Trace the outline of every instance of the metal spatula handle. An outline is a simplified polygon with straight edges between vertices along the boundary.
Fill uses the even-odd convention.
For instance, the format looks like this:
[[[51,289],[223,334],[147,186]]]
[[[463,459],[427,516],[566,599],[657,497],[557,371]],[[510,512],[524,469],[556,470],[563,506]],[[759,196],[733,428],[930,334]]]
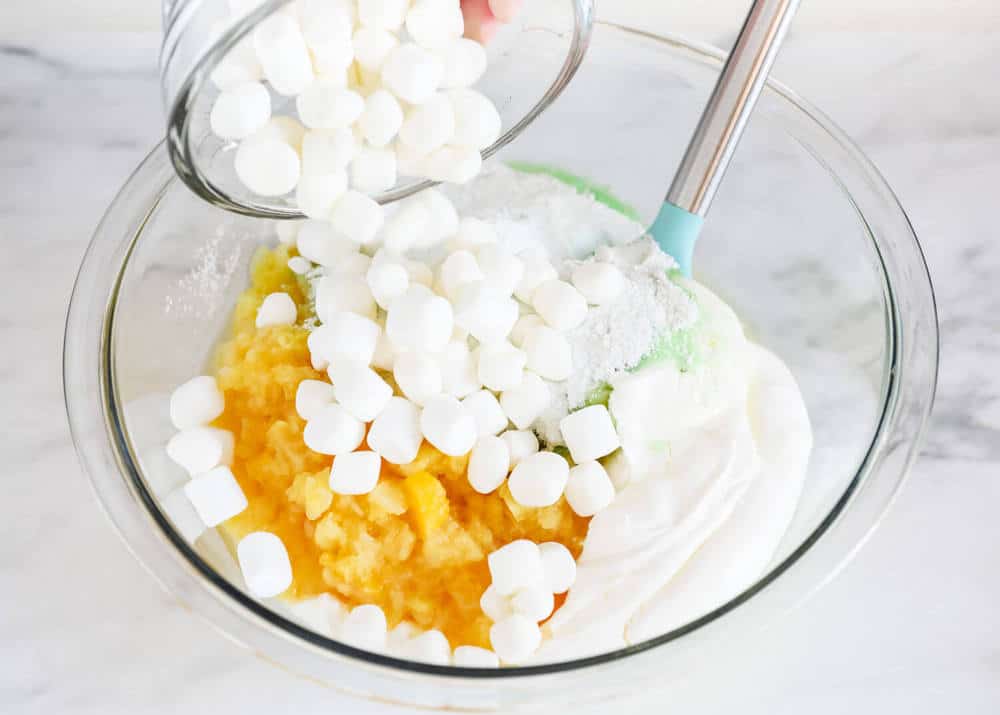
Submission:
[[[705,109],[666,197],[668,202],[694,215],[704,217],[722,179],[796,10],[800,0],[755,0]]]

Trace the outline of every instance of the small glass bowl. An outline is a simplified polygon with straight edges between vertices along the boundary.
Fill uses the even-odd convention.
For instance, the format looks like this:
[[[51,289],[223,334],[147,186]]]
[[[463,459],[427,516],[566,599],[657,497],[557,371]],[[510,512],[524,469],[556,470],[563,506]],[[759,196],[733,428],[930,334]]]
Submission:
[[[221,140],[210,130],[209,115],[218,92],[211,79],[212,72],[233,47],[250,38],[255,26],[293,0],[265,0],[243,16],[230,14],[227,0],[163,0],[164,37],[160,57],[161,88],[167,113],[166,147],[177,174],[195,194],[212,204],[242,214],[267,218],[304,218],[287,197],[267,198],[252,193],[237,179],[232,161],[238,143]],[[489,82],[476,84],[499,109],[505,132],[481,154],[487,159],[513,140],[560,95],[577,70],[585,54],[593,24],[593,0],[544,0],[528,3],[513,23],[503,26],[487,47]],[[414,180],[402,183],[375,198],[384,203],[398,200],[432,184]],[[294,101],[271,91],[275,114],[294,114]],[[524,62],[531,66],[532,73],[521,72]]]
[[[477,670],[427,665],[364,652],[311,631],[290,619],[280,604],[259,602],[246,593],[218,536],[188,544],[177,532],[159,501],[163,485],[150,450],[160,449],[172,432],[161,405],[173,386],[201,372],[246,281],[248,258],[257,246],[273,240],[273,224],[236,215],[199,201],[175,177],[166,146],[157,147],[121,190],[95,234],[75,285],[67,323],[64,367],[67,404],[74,440],[100,500],[126,543],[157,579],[200,616],[260,656],[322,683],[367,697],[443,709],[500,711],[530,705],[568,704],[656,688],[672,688],[693,672],[747,655],[766,635],[766,627],[831,578],[874,529],[903,482],[931,408],[936,381],[938,334],[933,292],[919,245],[902,207],[875,168],[831,122],[775,81],[769,84],[717,199],[695,256],[695,275],[733,304],[751,336],[780,355],[797,376],[813,422],[815,447],[797,514],[772,564],[754,585],[682,627],[624,650],[553,665],[495,670]],[[499,157],[550,164],[605,183],[651,220],[721,67],[721,53],[680,40],[598,22],[586,61],[568,90]]]

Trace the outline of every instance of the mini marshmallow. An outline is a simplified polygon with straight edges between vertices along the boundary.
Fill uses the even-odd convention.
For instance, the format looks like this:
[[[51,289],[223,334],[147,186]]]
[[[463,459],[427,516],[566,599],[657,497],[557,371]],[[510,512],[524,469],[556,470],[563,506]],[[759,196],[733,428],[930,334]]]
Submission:
[[[521,385],[524,375],[524,368],[526,364],[526,356],[524,352],[507,342],[497,342],[481,346],[478,351],[478,371],[479,379],[488,389],[496,391],[504,391],[516,389]]]
[[[502,122],[495,105],[481,93],[470,89],[454,89],[447,92],[451,102],[455,118],[455,129],[450,143],[454,145],[480,151],[492,145],[501,135]]]
[[[173,436],[167,443],[165,449],[171,460],[182,467],[192,476],[204,473],[219,465],[229,465],[232,460],[235,439],[230,431],[212,427],[199,426],[185,429]]]
[[[413,623],[406,621],[401,621],[388,633],[386,641],[386,651],[391,654],[397,654],[402,655],[405,651],[410,640],[418,636],[421,631]]]
[[[295,118],[288,116],[275,116],[268,122],[266,126],[251,136],[248,140],[275,141],[286,144],[297,153],[301,152],[302,145],[306,131],[305,127]]]
[[[409,0],[358,0],[358,18],[361,26],[392,31],[396,31],[401,28],[406,17]]]
[[[539,443],[536,435],[531,430],[508,430],[499,436],[506,443],[510,456],[510,467],[514,468],[520,464],[524,459],[538,452],[539,448]]]
[[[558,594],[568,591],[575,581],[577,569],[576,562],[571,553],[563,544],[556,542],[545,542],[539,544],[539,548],[545,576],[545,582],[552,593]]]
[[[300,157],[291,146],[283,142],[267,138],[259,138],[255,135],[242,142],[236,151],[234,159],[234,168],[238,178],[249,190],[262,196],[281,196],[293,190],[297,184],[300,176]]]
[[[542,282],[535,289],[532,296],[532,304],[536,311],[548,325],[560,332],[566,332],[580,325],[586,317],[588,308],[586,300],[580,292],[568,283],[557,279]]]
[[[314,365],[321,365],[316,369],[325,369],[329,364],[338,360],[346,359],[367,365],[371,363],[381,329],[377,323],[352,312],[338,312],[327,316],[328,320],[310,333],[307,342]]]
[[[291,297],[285,292],[272,293],[265,297],[258,309],[255,322],[256,328],[263,328],[271,326],[291,325],[295,323],[297,318],[297,306]]]
[[[240,513],[247,508],[249,502],[228,466],[219,466],[204,473],[193,479],[184,486],[185,493],[206,526],[214,527]]]
[[[439,87],[444,73],[443,62],[439,56],[413,43],[405,43],[394,48],[387,54],[381,69],[382,82],[397,97],[411,104],[420,104],[430,98]]]
[[[429,49],[440,49],[462,36],[464,29],[464,21],[459,4],[451,0],[416,0],[406,15],[405,23],[407,31],[416,43]]]
[[[366,145],[360,148],[350,165],[352,187],[358,191],[369,194],[376,194],[391,189],[396,183],[397,177],[396,154],[390,149],[378,148]]]
[[[415,197],[411,197],[401,201],[397,209],[387,220],[383,234],[384,247],[390,252],[401,256],[415,246],[427,231],[429,223],[432,219],[429,208]]]
[[[451,340],[443,351],[441,357],[442,385],[445,393],[457,398],[462,398],[479,390],[482,386],[478,379],[476,356],[469,348],[467,340]]]
[[[380,455],[387,461],[394,464],[407,464],[416,458],[423,436],[420,426],[420,409],[410,401],[400,397],[392,397],[378,416],[374,420],[368,433],[367,440],[369,447]]]
[[[432,294],[424,287],[418,284],[410,286],[404,294],[391,303],[386,320],[386,332],[396,349],[431,353],[439,353],[449,342],[455,321],[451,305],[446,299]]]
[[[476,83],[485,72],[487,65],[487,55],[485,49],[479,42],[466,38],[459,38],[448,42],[441,50],[444,66],[444,74],[441,86],[447,89],[469,87]]]
[[[541,632],[537,624],[530,619],[517,613],[493,624],[490,630],[490,641],[493,648],[500,660],[508,664],[517,664],[522,662],[532,655],[538,648],[541,643]]]
[[[411,199],[422,203],[427,209],[430,219],[425,232],[420,238],[416,245],[419,248],[430,248],[443,240],[452,236],[457,230],[459,223],[458,215],[453,203],[439,190],[432,188],[421,191]]]
[[[338,629],[346,614],[346,610],[340,601],[326,592],[314,597],[288,603],[287,606],[299,623],[326,637],[333,637],[334,628]]]
[[[514,467],[508,480],[508,487],[513,497],[519,504],[529,507],[544,507],[556,503],[563,494],[568,480],[569,472],[569,465],[563,457],[553,452],[544,451],[523,458],[518,465]]]
[[[547,326],[540,326],[528,331],[527,335],[524,339],[522,347],[527,356],[527,367],[540,376],[551,381],[561,381],[569,378],[573,368],[572,353],[570,345],[564,336]]]
[[[225,140],[239,140],[244,139],[265,126],[271,117],[271,108],[270,95],[265,87],[257,82],[245,82],[223,92],[217,97],[210,114],[210,125],[213,133]]]
[[[425,177],[434,181],[452,183],[461,185],[467,183],[478,175],[482,168],[482,157],[479,150],[469,147],[448,145],[440,148],[431,153],[422,161],[420,166]]]
[[[400,263],[387,260],[383,261],[375,261],[371,264],[366,275],[368,285],[375,300],[380,307],[387,310],[392,301],[404,294],[409,287],[409,275],[405,266]]]
[[[506,417],[519,429],[527,429],[543,413],[550,403],[551,395],[549,385],[536,374],[530,371],[524,371],[521,383],[514,388],[503,391],[500,398],[500,405]]]
[[[397,99],[389,92],[383,89],[379,89],[366,98],[364,110],[358,120],[357,126],[365,140],[373,147],[386,147],[396,136],[403,124],[404,118],[403,111]]]
[[[441,394],[430,399],[424,407],[420,421],[422,433],[429,443],[445,454],[451,456],[463,456],[472,449],[477,439],[477,427],[473,414],[455,398],[448,395]]]
[[[393,369],[396,351],[394,347],[386,334],[383,331],[379,336],[371,362],[372,366],[381,370],[390,371]]]
[[[362,27],[355,31],[353,38],[353,47],[356,60],[362,68],[371,72],[378,72],[382,67],[387,56],[398,44],[398,40],[394,34],[386,30],[368,27]]]
[[[498,437],[487,435],[479,438],[472,450],[468,464],[467,472],[470,485],[480,494],[489,494],[499,488],[506,478],[509,470],[510,456],[506,443]]]
[[[551,615],[554,609],[554,600],[553,593],[544,581],[542,583],[531,585],[515,593],[511,599],[511,605],[514,612],[524,616],[535,622],[543,621]]]
[[[320,454],[339,455],[351,452],[360,445],[365,436],[365,424],[353,416],[340,404],[330,404],[325,407],[312,419],[307,422],[303,434],[303,441],[309,449]]]
[[[456,667],[473,668],[495,668],[499,667],[499,659],[497,655],[491,651],[486,649],[474,646],[459,646],[454,650],[453,657],[453,663]]]
[[[225,91],[247,82],[255,82],[263,78],[263,73],[254,48],[252,37],[245,37],[236,44],[222,59],[212,71],[211,78],[219,90]]]
[[[502,341],[506,339],[518,317],[518,307],[514,300],[495,291],[486,280],[466,283],[460,286],[455,304],[455,322],[483,345]]]
[[[500,594],[495,585],[491,584],[483,593],[480,599],[480,607],[484,614],[493,621],[498,621],[512,614],[513,611],[509,596]]]
[[[466,408],[471,411],[476,421],[478,433],[480,437],[488,435],[495,436],[507,427],[508,420],[494,394],[488,390],[480,390],[465,397],[462,401]]]
[[[392,387],[365,363],[351,360],[338,360],[330,366],[329,371],[334,387],[337,400],[345,410],[359,420],[366,422],[373,421],[386,405],[393,394]]]
[[[312,219],[327,219],[337,201],[347,190],[348,181],[346,172],[340,168],[329,173],[323,174],[304,174],[300,177],[296,190],[295,199],[298,207],[302,213]]]
[[[345,255],[326,272],[336,275],[353,275],[361,277],[366,276],[372,262],[372,258],[364,253],[354,251]]]
[[[536,314],[530,313],[522,315],[517,321],[511,330],[509,338],[512,344],[518,347],[523,347],[525,339],[530,331],[537,327],[545,325],[544,321]]]
[[[296,412],[303,420],[308,421],[318,416],[326,406],[333,403],[335,399],[335,394],[332,384],[319,380],[306,379],[300,382],[296,391],[295,404]]]
[[[424,353],[407,352],[397,356],[394,362],[393,375],[398,386],[405,396],[418,405],[422,405],[430,398],[442,392],[442,378],[439,364],[436,359]]]
[[[334,130],[313,130],[305,133],[302,142],[302,155],[301,159],[302,173],[306,175],[314,174],[323,175],[347,167],[357,151],[357,142],[352,131],[348,129],[336,129]]]
[[[417,152],[397,139],[393,146],[397,156],[397,165],[399,174],[404,176],[424,178],[424,170],[423,163],[426,155]]]
[[[544,282],[559,278],[556,270],[546,258],[534,255],[520,256],[524,265],[524,269],[521,279],[515,287],[514,294],[518,299],[527,304],[531,304],[535,289]]]
[[[619,268],[609,263],[593,261],[579,264],[573,269],[571,279],[573,284],[591,305],[602,305],[612,302],[619,296],[625,285],[625,279]]]
[[[337,201],[329,218],[331,223],[336,230],[354,242],[364,244],[371,244],[384,221],[384,208],[371,198],[357,191],[349,190]]]
[[[459,222],[455,236],[452,242],[453,250],[461,248],[474,251],[487,244],[496,243],[498,239],[494,227],[487,221],[471,217],[464,217]]]
[[[329,479],[329,487],[334,493],[348,495],[356,495],[367,494],[373,490],[378,482],[381,466],[381,459],[377,453],[370,451],[355,451],[334,457]]]
[[[291,97],[300,94],[312,83],[314,76],[312,63],[306,42],[295,19],[284,13],[275,13],[259,23],[253,33],[253,43],[264,75],[277,93]]]
[[[175,529],[188,544],[192,544],[204,533],[206,526],[182,487],[174,490],[162,498],[159,503],[160,507],[170,520]]]
[[[303,222],[298,234],[297,249],[301,255],[314,263],[324,266],[333,266],[345,256],[356,251],[356,245],[338,235],[326,221],[308,220]]]
[[[451,661],[451,647],[445,635],[440,630],[428,630],[407,641],[402,649],[401,655],[412,660],[438,665],[449,665]]]
[[[270,532],[258,531],[245,535],[237,545],[237,557],[244,580],[250,592],[260,598],[269,598],[279,595],[291,585],[293,576],[291,563],[285,546],[278,536]]]
[[[303,35],[307,44],[314,53],[328,56],[331,51],[331,46],[340,45],[350,50],[352,33],[354,24],[354,9],[351,3],[339,3],[326,0],[299,0],[296,4]],[[345,67],[350,63],[351,57],[349,53]]]
[[[213,376],[199,376],[189,380],[178,387],[171,393],[169,404],[169,415],[173,426],[180,430],[191,427],[207,425],[224,412],[224,396]]]
[[[410,249],[428,249],[456,232],[458,225],[458,216],[453,204],[440,192],[435,189],[426,189],[401,201],[398,208],[386,225],[384,236],[385,247],[390,251],[401,255]]]
[[[295,103],[304,124],[311,129],[344,129],[352,125],[365,109],[365,100],[361,95],[344,87],[338,81],[320,77],[295,99]]]
[[[453,252],[442,262],[439,268],[439,282],[443,293],[451,300],[456,300],[458,295],[458,288],[466,283],[482,280],[484,276],[474,255],[467,250],[461,249]]]
[[[524,588],[545,582],[539,548],[536,543],[526,539],[519,539],[509,543],[489,554],[487,560],[492,579],[492,584],[498,594],[504,596],[510,596]]]
[[[366,318],[373,319],[377,316],[377,306],[364,277],[352,275],[325,275],[317,281],[315,291],[316,312],[322,323],[330,323],[339,312],[352,312]]]
[[[436,93],[421,104],[415,107],[408,113],[399,130],[399,141],[417,154],[425,155],[445,145],[453,135],[455,127],[455,118],[451,103],[446,94]]]
[[[575,463],[579,464],[600,458],[613,452],[621,445],[608,409],[603,405],[598,404],[589,406],[568,415],[560,420],[559,427],[566,445]]]
[[[385,615],[381,608],[372,604],[357,606],[346,617],[340,629],[340,638],[353,646],[372,651],[380,651],[385,648],[387,633],[387,623]]]
[[[477,259],[487,283],[497,292],[507,296],[512,295],[523,276],[525,268],[523,262],[503,246],[497,243],[484,245],[477,251]]]
[[[579,464],[571,469],[565,492],[567,502],[576,514],[585,517],[590,517],[602,510],[612,503],[615,497],[615,489],[604,467],[596,461],[588,461]]]

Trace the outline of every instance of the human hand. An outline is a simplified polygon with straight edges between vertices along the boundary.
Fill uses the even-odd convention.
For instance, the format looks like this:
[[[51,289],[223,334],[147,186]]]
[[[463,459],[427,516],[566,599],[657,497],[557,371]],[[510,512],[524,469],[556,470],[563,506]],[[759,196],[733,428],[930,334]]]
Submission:
[[[514,18],[521,6],[523,0],[461,0],[461,6],[465,22],[465,36],[485,44],[491,39],[497,30],[499,25],[510,21]]]

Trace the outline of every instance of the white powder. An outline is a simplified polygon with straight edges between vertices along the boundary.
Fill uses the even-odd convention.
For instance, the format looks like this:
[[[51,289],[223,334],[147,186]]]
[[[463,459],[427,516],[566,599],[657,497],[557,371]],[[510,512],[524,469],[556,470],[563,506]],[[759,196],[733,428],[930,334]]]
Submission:
[[[658,340],[672,331],[689,327],[697,319],[697,307],[687,294],[667,277],[667,272],[678,264],[644,234],[642,225],[560,181],[547,175],[521,173],[499,165],[454,196],[461,215],[471,215],[494,223],[500,240],[516,253],[539,251],[547,255],[565,280],[580,262],[599,260],[615,264],[626,278],[626,286],[614,302],[598,307],[591,307],[583,324],[567,334],[573,354],[573,373],[567,381],[552,385],[553,402],[532,427],[550,445],[563,443],[557,422],[571,410],[583,405],[592,392],[623,372],[635,367]]]
[[[528,174],[497,164],[465,187],[449,189],[449,193],[461,216],[471,216],[492,222],[505,245],[516,254],[529,249],[542,249],[556,266],[566,258],[586,259],[601,245],[618,245],[629,242],[645,233],[643,225],[546,174]]]
[[[581,407],[597,389],[609,383],[617,376],[635,367],[659,339],[673,331],[691,326],[697,318],[697,306],[684,291],[667,278],[667,271],[676,267],[676,262],[646,236],[624,245],[613,247],[601,246],[589,261],[599,260],[616,265],[626,278],[626,286],[613,303],[590,308],[583,323],[567,334],[573,357],[573,372],[567,381],[553,386],[553,402],[532,427],[549,445],[562,444],[559,422],[570,410]],[[581,261],[566,261],[568,267],[578,265]]]

